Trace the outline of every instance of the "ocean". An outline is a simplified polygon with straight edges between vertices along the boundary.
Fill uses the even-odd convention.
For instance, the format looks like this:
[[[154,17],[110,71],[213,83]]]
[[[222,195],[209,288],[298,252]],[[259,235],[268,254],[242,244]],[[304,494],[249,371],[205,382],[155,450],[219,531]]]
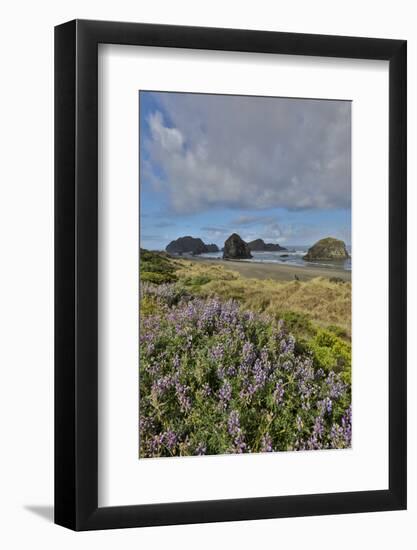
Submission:
[[[249,262],[274,263],[301,266],[316,266],[326,268],[342,268],[347,271],[351,271],[351,258],[344,261],[325,261],[307,262],[303,260],[303,257],[311,246],[304,246],[299,245],[295,246],[286,246],[287,251],[272,252],[268,251],[264,252],[252,252],[253,259],[241,260],[242,261]],[[224,252],[202,253],[200,256],[203,257],[215,259],[222,258]],[[347,250],[351,256],[351,247],[347,246]]]

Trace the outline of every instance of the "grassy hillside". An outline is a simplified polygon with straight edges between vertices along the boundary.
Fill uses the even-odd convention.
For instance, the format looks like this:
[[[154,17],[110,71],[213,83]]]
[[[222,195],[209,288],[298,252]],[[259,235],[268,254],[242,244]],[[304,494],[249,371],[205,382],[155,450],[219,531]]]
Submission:
[[[309,333],[308,321],[312,321],[320,327],[329,328],[346,337],[350,338],[351,324],[351,283],[347,282],[334,281],[323,277],[314,279],[310,281],[293,281],[285,282],[243,278],[238,273],[221,266],[208,263],[182,260],[176,263],[176,275],[180,284],[199,295],[208,296],[218,296],[224,299],[236,299],[244,308],[259,312],[265,312],[274,316],[285,317],[296,322],[295,329],[302,329],[302,324]],[[300,314],[291,316],[289,312]]]
[[[345,381],[349,382],[351,377],[351,283],[322,277],[306,281],[275,281],[244,278],[234,271],[223,266],[206,262],[197,262],[181,259],[174,259],[165,253],[154,253],[141,250],[141,281],[159,285],[163,283],[174,283],[175,291],[169,290],[170,295],[175,297],[175,304],[184,296],[189,295],[204,298],[219,298],[224,302],[230,300],[236,301],[242,310],[266,315],[277,321],[282,320],[287,330],[295,336],[299,351],[311,353],[316,367],[341,372]],[[141,313],[145,316],[153,314],[158,310],[157,302],[150,292],[142,297]]]
[[[151,252],[145,249],[140,249],[140,278],[142,282],[149,282],[155,284],[171,283],[177,280],[175,273],[176,268],[175,263],[169,256],[168,254]]]

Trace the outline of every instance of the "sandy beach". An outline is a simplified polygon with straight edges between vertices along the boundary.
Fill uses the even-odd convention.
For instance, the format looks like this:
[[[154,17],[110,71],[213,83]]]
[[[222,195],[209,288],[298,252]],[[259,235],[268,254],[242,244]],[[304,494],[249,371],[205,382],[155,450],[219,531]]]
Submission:
[[[317,277],[325,277],[330,278],[335,277],[351,282],[351,272],[343,269],[319,267],[315,266],[305,266],[305,267],[271,263],[238,261],[217,259],[213,259],[195,256],[191,259],[186,259],[195,262],[208,262],[211,264],[221,265],[226,268],[237,272],[243,277],[247,278],[266,279],[270,279],[278,281],[289,281],[297,278],[301,281],[307,281]]]

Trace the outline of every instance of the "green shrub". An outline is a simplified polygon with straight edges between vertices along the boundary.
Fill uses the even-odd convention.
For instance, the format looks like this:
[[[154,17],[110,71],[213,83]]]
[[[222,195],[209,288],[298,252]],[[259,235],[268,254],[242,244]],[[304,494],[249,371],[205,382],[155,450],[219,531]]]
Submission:
[[[285,311],[280,313],[278,317],[283,320],[287,329],[295,335],[300,336],[311,337],[315,335],[317,330],[309,318],[306,314],[293,311]]]
[[[346,382],[350,382],[351,378],[351,347],[349,343],[327,330],[319,329],[314,337],[308,342],[307,346],[311,350],[316,368],[321,368],[327,371],[333,370],[336,372],[342,372]]]
[[[176,281],[176,276],[170,273],[166,273],[150,272],[146,271],[140,273],[140,278],[142,282],[148,282],[159,285],[159,284],[168,283]]]
[[[178,278],[175,274],[176,267],[166,254],[162,253],[151,252],[142,248],[140,251],[140,277],[143,282],[150,282],[154,284],[159,284],[175,282]]]
[[[210,277],[203,275],[198,275],[200,276],[190,277],[184,278],[182,281],[185,286],[198,287],[200,287],[208,283],[212,280]]]
[[[348,336],[347,331],[343,328],[339,326],[335,325],[329,325],[325,328],[327,328],[327,330],[333,333],[337,336],[343,338],[348,338]]]
[[[142,297],[141,296],[140,307],[140,314],[145,317],[149,315],[153,315],[159,312],[160,311],[160,307],[158,307],[158,303],[156,299],[150,295],[146,295]]]

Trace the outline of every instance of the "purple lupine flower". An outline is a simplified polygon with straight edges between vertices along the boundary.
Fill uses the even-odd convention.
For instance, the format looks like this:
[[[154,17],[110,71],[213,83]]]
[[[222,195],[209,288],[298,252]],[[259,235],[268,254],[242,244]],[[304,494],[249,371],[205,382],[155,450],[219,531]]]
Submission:
[[[343,442],[344,436],[342,427],[335,423],[331,426],[330,435],[331,444],[332,448],[343,448]]]
[[[220,434],[224,429],[230,439],[230,452],[250,452],[250,442],[240,425],[239,412],[254,406],[252,399],[255,394],[264,408],[259,414],[268,414],[272,396],[280,405],[292,424],[280,441],[268,440],[265,434],[258,447],[267,449],[269,444],[277,450],[303,450],[325,448],[345,448],[351,446],[351,408],[340,414],[340,402],[349,398],[350,388],[337,373],[314,369],[311,356],[295,352],[293,338],[287,334],[282,323],[277,324],[266,315],[241,312],[237,302],[193,297],[186,298],[172,285],[141,285],[141,296],[151,293],[158,302],[157,313],[141,318],[140,347],[140,370],[141,398],[140,439],[140,456],[159,456],[168,450],[174,451],[182,431],[181,422],[185,421],[178,412],[178,407],[188,415],[196,410],[195,421],[205,412],[200,409],[203,398],[210,398],[207,406],[220,405],[222,411],[227,411],[235,391],[234,411],[237,415],[237,425],[233,430],[233,414],[227,415],[226,426],[221,422],[209,428]],[[197,450],[207,452],[204,443],[199,444],[189,426],[184,426],[185,439],[181,439],[181,452],[197,454]],[[211,376],[217,373],[221,388],[216,392],[212,391],[208,382],[216,384]],[[201,370],[205,357],[214,362],[207,373]],[[231,349],[231,358],[225,361],[221,351]],[[177,432],[172,431],[171,423],[174,418]],[[194,392],[198,392],[199,399],[193,400]],[[204,385],[200,377],[208,375]],[[172,346],[165,346],[166,341],[172,342]],[[233,391],[230,382],[233,377]],[[252,437],[260,436],[250,432]]]
[[[201,456],[206,454],[207,449],[205,444],[201,442],[200,442],[195,449],[195,454]]]
[[[234,446],[232,450],[237,453],[239,454],[244,453],[247,448],[247,443],[246,445],[245,439],[241,431],[234,439]]]
[[[193,345],[193,336],[194,335],[190,334],[187,336],[186,345],[186,349],[191,349]]]
[[[246,322],[250,323],[251,322],[255,319],[255,314],[251,311],[247,311],[243,313],[243,318]]]
[[[180,408],[182,412],[189,412],[191,408],[191,401],[188,395],[188,387],[178,382],[176,384],[176,393],[178,401],[180,405]]]
[[[255,360],[256,356],[254,345],[250,342],[246,341],[243,346],[242,349],[242,355],[244,360],[246,364],[251,364]]]
[[[168,450],[172,451],[175,446],[176,446],[178,438],[177,439],[177,434],[173,431],[172,430],[168,430],[161,435],[160,439],[162,443],[166,446]]]
[[[151,359],[151,362],[147,365],[145,365],[146,370],[148,371],[151,376],[155,377],[160,375],[161,370],[161,366],[159,363],[155,362]]]
[[[256,387],[258,389],[262,388],[264,385],[267,379],[268,375],[268,373],[260,359],[257,359],[254,364],[252,370]]]
[[[262,437],[261,442],[261,452],[272,452],[273,450],[272,444],[272,440],[268,432]]]
[[[313,392],[313,386],[307,381],[301,378],[298,382],[298,389],[302,397],[307,400],[310,398]]]
[[[350,447],[351,443],[352,431],[352,409],[351,405],[350,405],[343,416],[341,421],[343,430],[344,432],[344,442],[347,447]]]
[[[139,419],[139,427],[140,433],[144,434],[154,429],[154,421],[152,418],[143,416],[141,415]]]
[[[201,390],[204,397],[209,397],[211,394],[211,389],[208,383],[204,383],[202,386]]]
[[[214,346],[210,351],[211,358],[216,361],[219,361],[223,359],[224,355],[224,348],[223,344],[218,344]]]
[[[327,396],[324,400],[325,409],[328,414],[331,414],[332,410],[332,400],[328,397]]]
[[[283,401],[284,396],[285,392],[282,379],[279,379],[275,387],[274,396],[276,404],[280,405]]]
[[[257,390],[257,386],[254,384],[250,383],[246,381],[244,385],[244,389],[243,387],[239,394],[239,395],[242,400],[246,402],[250,402],[251,398],[255,394]]]
[[[340,398],[346,389],[346,385],[337,374],[332,370],[328,375],[326,379],[326,383],[328,388],[329,397],[334,400]]]
[[[148,355],[152,355],[155,349],[155,344],[151,341],[150,340],[147,344],[147,353]]]
[[[314,425],[313,428],[313,434],[317,439],[321,439],[323,435],[324,430],[323,417],[319,414],[315,419]]]
[[[268,370],[272,367],[271,366],[269,359],[269,354],[267,349],[265,348],[264,348],[261,350],[260,357],[261,364],[262,364],[264,369]]]
[[[224,380],[226,376],[226,370],[224,366],[223,365],[219,365],[216,370],[219,380]]]
[[[220,402],[220,408],[225,409],[231,399],[232,393],[232,388],[229,382],[225,381],[221,387],[218,393],[219,398]]]
[[[233,444],[232,451],[238,453],[244,453],[247,447],[243,433],[240,424],[239,413],[236,411],[232,411],[229,416],[227,425],[229,434],[233,437]]]
[[[282,365],[282,369],[285,371],[291,371],[293,367],[293,363],[289,360],[288,359],[284,361]]]
[[[315,373],[311,359],[302,360],[298,359],[297,358],[295,368],[295,376],[299,381],[304,382],[310,382],[314,381]]]
[[[238,371],[237,372],[237,368],[235,366],[231,366],[229,367],[228,367],[226,372],[227,374],[227,376],[232,377],[236,376]]]
[[[286,354],[290,354],[294,352],[295,345],[295,341],[294,337],[290,334],[285,338],[287,339],[282,339],[280,343],[280,347],[281,353]]]
[[[331,428],[330,433],[331,446],[334,448],[349,448],[351,445],[352,430],[351,417],[351,406],[349,406],[342,418],[340,425],[334,423]]]
[[[166,283],[160,285],[156,285],[149,283],[145,282],[141,282],[140,287],[140,298],[146,295],[150,295],[157,299],[160,304],[166,304],[170,306],[176,303],[183,298],[188,300],[188,297],[183,290],[177,287],[174,284]]]
[[[236,411],[231,411],[231,412],[228,419],[227,425],[229,434],[233,436],[237,434],[240,429],[240,424],[239,413]]]
[[[151,438],[150,445],[150,450],[152,454],[159,452],[159,451],[161,444],[161,438],[159,434],[157,434]]]
[[[311,405],[310,400],[303,395],[301,397],[301,406],[302,410],[307,411],[308,411],[311,409]]]
[[[174,380],[172,376],[168,375],[167,375],[157,379],[153,384],[151,390],[151,392],[157,396],[161,396],[162,395],[174,385]]]

